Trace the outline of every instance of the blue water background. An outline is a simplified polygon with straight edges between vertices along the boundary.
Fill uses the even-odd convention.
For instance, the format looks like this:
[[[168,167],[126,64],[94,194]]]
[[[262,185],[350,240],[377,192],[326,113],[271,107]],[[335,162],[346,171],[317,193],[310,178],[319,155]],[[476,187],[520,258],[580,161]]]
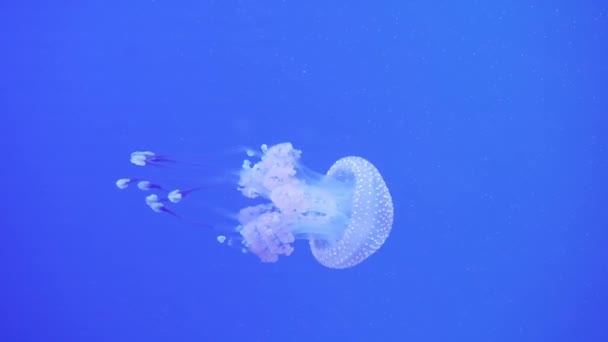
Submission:
[[[2,148],[0,214],[0,341],[608,341],[608,197],[607,176],[608,5],[601,1],[395,1],[391,2],[267,1],[156,1],[91,2],[7,1],[0,3],[0,143]],[[135,176],[141,171],[127,162],[131,150],[149,149],[199,160],[244,146],[255,148],[289,140],[302,150],[305,165],[322,173],[339,157],[356,154],[372,161],[382,173],[394,197],[395,217],[393,232],[381,250],[356,268],[340,271],[323,268],[314,260],[304,242],[296,244],[296,253],[271,265],[217,243],[213,233],[148,210],[140,193],[119,191],[113,184],[118,177]],[[242,155],[210,163],[194,180],[230,174],[241,166]],[[224,191],[200,194],[205,203],[231,211],[240,206],[229,187]],[[191,218],[216,224],[223,216],[193,210]]]

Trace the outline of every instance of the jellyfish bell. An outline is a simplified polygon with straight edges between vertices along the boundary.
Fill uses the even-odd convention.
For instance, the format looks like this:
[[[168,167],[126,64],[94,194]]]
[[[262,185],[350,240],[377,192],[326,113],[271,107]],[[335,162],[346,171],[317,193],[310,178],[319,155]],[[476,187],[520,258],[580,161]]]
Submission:
[[[393,206],[389,191],[380,173],[369,161],[359,157],[347,157],[340,159],[330,167],[326,174],[317,174],[300,163],[301,152],[287,142],[269,147],[262,144],[261,153],[247,150],[247,156],[260,159],[256,161],[244,160],[238,175],[237,189],[246,199],[256,199],[257,204],[241,208],[233,218],[239,222],[229,235],[223,232],[215,238],[218,242],[230,245],[240,244],[242,249],[256,255],[262,262],[276,262],[281,255],[288,256],[293,253],[295,240],[308,240],[313,255],[318,262],[329,268],[349,268],[357,265],[365,260],[382,246],[390,233],[393,221]],[[140,190],[152,191],[156,197],[148,195],[145,203],[156,212],[168,213],[176,217],[181,217],[172,207],[187,201],[185,196],[195,191],[199,192],[201,188],[195,187],[190,190],[168,190],[167,186],[139,187]],[[123,190],[132,182],[142,183],[143,179],[128,178],[117,181],[116,186]],[[147,162],[136,164],[154,165],[146,159],[156,155],[150,152],[141,157]],[[215,228],[213,224],[203,223],[205,227]]]

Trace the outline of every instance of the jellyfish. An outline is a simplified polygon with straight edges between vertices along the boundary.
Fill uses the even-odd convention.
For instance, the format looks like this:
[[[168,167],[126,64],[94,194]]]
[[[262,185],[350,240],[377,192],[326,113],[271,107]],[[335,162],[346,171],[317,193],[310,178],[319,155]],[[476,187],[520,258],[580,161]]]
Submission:
[[[233,244],[237,240],[245,251],[255,255],[263,262],[277,262],[280,256],[288,256],[293,253],[296,240],[307,240],[314,258],[323,266],[336,269],[350,268],[359,264],[373,254],[384,244],[392,228],[394,213],[392,199],[385,182],[376,167],[364,158],[352,156],[342,158],[335,162],[324,175],[308,170],[300,161],[302,152],[294,148],[291,143],[282,143],[270,147],[263,145],[259,154],[247,152],[248,157],[260,157],[255,163],[245,158],[238,174],[237,189],[243,197],[257,202],[238,210],[235,216],[235,238],[221,234],[217,236],[217,242]],[[196,187],[188,190],[168,190],[163,186],[144,179],[124,178],[116,182],[117,188],[124,189],[134,182],[139,190],[155,192],[146,197],[146,204],[156,212],[169,214],[175,217],[180,217],[169,205],[177,204],[190,194],[203,188]],[[159,157],[151,151],[132,153],[131,162],[137,166],[157,165],[175,160],[167,157]]]

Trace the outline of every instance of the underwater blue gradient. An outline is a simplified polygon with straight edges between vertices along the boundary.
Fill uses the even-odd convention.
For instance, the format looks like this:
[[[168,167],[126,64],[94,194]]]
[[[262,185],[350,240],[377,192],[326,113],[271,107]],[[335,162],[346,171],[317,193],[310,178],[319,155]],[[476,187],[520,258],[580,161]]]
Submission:
[[[135,1],[5,1],[0,4],[0,144],[2,148],[0,214],[0,341],[608,341],[608,137],[608,4],[603,1],[395,1],[389,2],[275,1]],[[323,268],[312,257],[305,242],[297,244],[295,254],[271,265],[217,243],[213,233],[149,211],[139,193],[116,190],[115,180],[138,171],[127,162],[130,151],[145,149],[198,158],[243,146],[252,147],[289,141],[302,151],[306,167],[322,172],[343,155],[359,155],[374,163],[385,178],[395,203],[395,224],[391,235],[381,250],[359,266],[343,271]],[[220,208],[234,210],[240,208],[230,188],[203,199]],[[228,174],[241,167],[240,155],[233,161],[210,164],[199,177]],[[194,218],[214,224],[218,218],[208,212],[192,212]]]

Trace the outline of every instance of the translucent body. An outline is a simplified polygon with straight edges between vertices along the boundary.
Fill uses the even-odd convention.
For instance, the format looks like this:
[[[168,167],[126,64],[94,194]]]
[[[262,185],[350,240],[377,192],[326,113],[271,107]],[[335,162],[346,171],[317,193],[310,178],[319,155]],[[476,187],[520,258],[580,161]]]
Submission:
[[[255,164],[248,160],[244,161],[239,176],[238,188],[243,196],[257,200],[257,204],[241,209],[236,216],[240,224],[236,227],[229,223],[227,230],[218,226],[209,215],[200,215],[201,211],[198,206],[196,211],[203,219],[190,218],[177,208],[201,195],[213,197],[207,193],[211,186],[199,185],[176,188],[170,183],[154,181],[147,178],[122,178],[116,181],[116,186],[123,190],[134,184],[138,190],[146,192],[145,204],[156,213],[167,214],[196,226],[220,232],[216,241],[256,255],[264,262],[276,262],[280,255],[290,255],[294,250],[293,245],[296,239],[308,239],[313,256],[323,265],[332,268],[348,268],[359,264],[382,246],[389,234],[393,224],[393,207],[391,197],[384,181],[376,168],[365,159],[358,157],[348,157],[338,160],[325,175],[315,173],[300,165],[301,151],[294,149],[289,142],[269,147],[263,144],[261,154],[247,149],[248,157],[261,158]],[[196,167],[202,164],[184,162],[177,158],[148,151],[131,153],[131,163],[139,167],[153,168],[157,170],[174,172],[182,167]],[[230,191],[234,191],[234,183],[230,183]],[[226,216],[234,218],[232,213]]]
[[[241,209],[238,217],[245,246],[264,262],[276,262],[280,255],[290,255],[294,250],[292,244],[296,238],[308,238],[314,256],[322,265],[332,268],[348,268],[360,263],[380,248],[390,233],[393,221],[393,207],[391,197],[384,181],[375,167],[365,159],[358,157],[348,157],[338,160],[325,175],[316,176],[299,165],[300,151],[293,148],[289,142],[268,148],[263,147],[263,154],[260,161],[252,166],[246,159],[240,174],[239,189],[244,196],[251,198],[261,197],[270,201]]]

